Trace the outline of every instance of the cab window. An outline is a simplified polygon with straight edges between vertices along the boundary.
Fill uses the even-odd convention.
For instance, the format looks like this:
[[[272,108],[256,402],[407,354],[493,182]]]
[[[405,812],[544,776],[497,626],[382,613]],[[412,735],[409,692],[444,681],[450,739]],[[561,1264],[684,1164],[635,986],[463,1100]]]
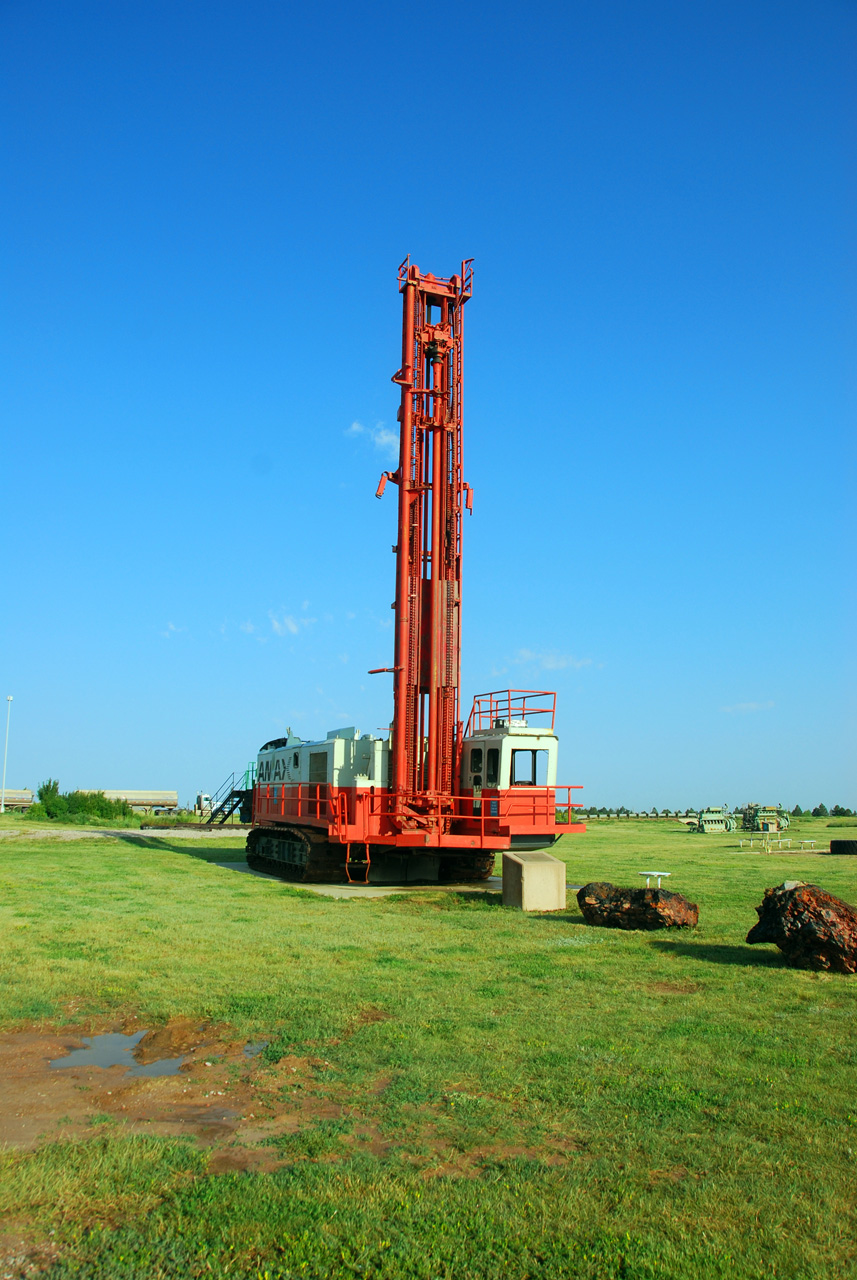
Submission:
[[[517,749],[512,751],[511,776],[511,786],[535,786],[535,752],[531,749]]]
[[[487,787],[492,787],[497,786],[499,775],[499,748],[489,748],[487,752],[487,760],[486,783]]]
[[[470,770],[471,774],[482,774],[483,752],[482,748],[472,748],[470,754]]]

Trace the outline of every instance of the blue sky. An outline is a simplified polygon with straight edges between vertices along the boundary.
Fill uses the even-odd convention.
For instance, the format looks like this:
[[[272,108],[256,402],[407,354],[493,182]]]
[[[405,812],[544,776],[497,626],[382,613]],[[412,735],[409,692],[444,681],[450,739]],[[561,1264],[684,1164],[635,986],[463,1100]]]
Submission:
[[[391,717],[390,678],[365,673],[391,662],[395,494],[373,498],[395,423],[401,316],[394,271],[407,252],[423,269],[450,275],[464,256],[476,259],[465,351],[465,473],[476,494],[465,528],[463,698],[502,685],[558,689],[561,774],[593,802],[637,806],[774,801],[857,805],[855,750],[854,126],[857,8],[843,0],[458,5],[434,11],[423,6],[247,3],[33,3],[1,7],[4,461],[1,500],[5,579],[0,637],[0,694],[14,694],[7,784],[177,788],[183,800],[218,783],[288,725],[307,738],[347,723],[372,731]]]

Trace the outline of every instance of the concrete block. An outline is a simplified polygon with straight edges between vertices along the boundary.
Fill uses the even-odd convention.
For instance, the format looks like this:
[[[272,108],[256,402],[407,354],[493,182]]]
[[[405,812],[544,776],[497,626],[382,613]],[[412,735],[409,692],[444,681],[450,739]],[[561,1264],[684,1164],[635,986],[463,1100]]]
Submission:
[[[556,911],[566,908],[566,867],[563,862],[543,851],[523,852],[507,852],[503,853],[502,873],[503,893],[503,904],[527,911]]]

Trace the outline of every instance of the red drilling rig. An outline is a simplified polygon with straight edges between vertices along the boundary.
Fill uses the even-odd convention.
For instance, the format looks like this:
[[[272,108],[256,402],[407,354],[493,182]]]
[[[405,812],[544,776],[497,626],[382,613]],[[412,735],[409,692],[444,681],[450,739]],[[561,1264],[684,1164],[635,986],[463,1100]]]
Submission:
[[[401,389],[399,466],[383,474],[375,496],[381,498],[388,480],[398,486],[394,667],[371,671],[393,673],[394,715],[388,739],[358,734],[353,727],[329,731],[324,741],[308,742],[292,735],[266,743],[259,753],[253,801],[253,826],[247,844],[249,865],[292,879],[379,882],[478,880],[491,875],[497,850],[546,848],[564,832],[579,832],[569,787],[556,784],[558,742],[554,732],[556,694],[544,691],[506,690],[475,697],[466,728],[459,717],[462,514],[472,508],[472,491],[462,477],[463,306],[472,294],[472,261],[463,261],[460,273],[444,279],[421,271],[407,259],[399,268],[398,282],[403,301],[402,366],[392,379]]]

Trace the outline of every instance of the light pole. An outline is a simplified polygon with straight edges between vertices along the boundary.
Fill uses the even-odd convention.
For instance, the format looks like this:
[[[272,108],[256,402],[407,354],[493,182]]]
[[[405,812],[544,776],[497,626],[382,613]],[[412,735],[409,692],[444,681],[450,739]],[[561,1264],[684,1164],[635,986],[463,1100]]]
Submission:
[[[0,813],[5,813],[6,768],[8,749],[9,726],[11,707],[11,703],[13,699],[12,695],[7,695],[7,711],[4,752],[2,782],[2,789],[0,789]]]

